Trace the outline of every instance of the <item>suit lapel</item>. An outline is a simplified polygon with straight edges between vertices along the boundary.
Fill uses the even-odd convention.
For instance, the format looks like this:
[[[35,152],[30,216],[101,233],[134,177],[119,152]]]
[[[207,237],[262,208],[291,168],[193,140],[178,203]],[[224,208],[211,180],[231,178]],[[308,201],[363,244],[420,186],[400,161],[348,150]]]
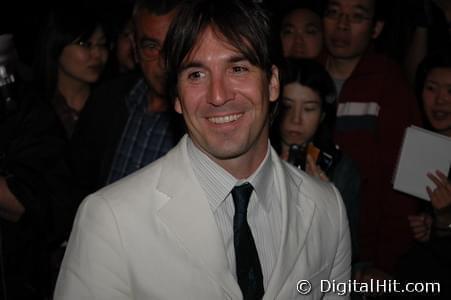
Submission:
[[[157,188],[163,193],[167,195],[169,199],[159,210],[158,214],[160,218],[166,225],[177,237],[183,245],[185,250],[193,257],[197,264],[204,268],[215,280],[233,299],[237,299],[241,298],[241,294],[240,289],[228,267],[228,263],[222,239],[205,195],[195,177],[187,155],[186,146],[186,136],[174,150],[167,154],[162,170],[159,183]]]
[[[306,238],[309,232],[315,209],[315,203],[305,195],[301,193],[302,185],[302,180],[300,176],[296,178],[292,176],[285,168],[277,157],[273,155],[273,160],[276,170],[276,179],[281,190],[282,212],[282,237],[277,259],[276,263],[265,294],[264,299],[276,299],[277,295],[292,271],[304,248]]]

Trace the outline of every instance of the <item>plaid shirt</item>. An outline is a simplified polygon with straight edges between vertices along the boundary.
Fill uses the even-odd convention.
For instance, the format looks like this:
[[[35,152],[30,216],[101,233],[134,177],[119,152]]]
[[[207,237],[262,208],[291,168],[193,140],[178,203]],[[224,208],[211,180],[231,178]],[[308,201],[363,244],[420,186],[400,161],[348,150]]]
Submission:
[[[111,183],[141,168],[159,158],[165,154],[177,143],[176,134],[173,132],[172,123],[174,115],[170,112],[151,112],[147,111],[148,102],[147,99],[148,87],[144,80],[140,80],[134,87],[126,100],[127,108],[129,112],[129,116],[116,152],[110,172],[106,184]]]

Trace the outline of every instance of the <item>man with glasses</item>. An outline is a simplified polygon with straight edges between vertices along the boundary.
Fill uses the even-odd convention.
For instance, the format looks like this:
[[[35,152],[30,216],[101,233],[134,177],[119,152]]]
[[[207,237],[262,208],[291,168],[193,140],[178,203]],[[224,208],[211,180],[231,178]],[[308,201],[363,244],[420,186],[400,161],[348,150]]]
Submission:
[[[178,1],[138,0],[135,5],[133,13],[135,55],[138,62],[143,76],[135,74],[124,76],[107,83],[96,91],[88,102],[80,118],[77,130],[73,137],[70,159],[73,168],[83,189],[84,196],[107,184],[115,181],[137,170],[162,156],[175,145],[183,133],[183,129],[178,122],[180,118],[173,110],[165,95],[165,72],[160,53],[169,26],[177,9]]]
[[[341,148],[358,163],[363,176],[362,185],[362,203],[360,213],[359,255],[355,255],[360,261],[364,261],[375,268],[366,268],[369,277],[384,276],[392,271],[397,259],[408,248],[411,238],[406,217],[416,211],[417,203],[415,199],[396,193],[391,186],[391,180],[405,128],[413,123],[419,122],[415,98],[398,66],[386,57],[375,53],[372,48],[372,43],[381,33],[384,26],[382,0],[328,0],[323,18],[325,42],[328,53],[322,60],[335,82],[338,94],[338,104],[336,130],[336,139]]]

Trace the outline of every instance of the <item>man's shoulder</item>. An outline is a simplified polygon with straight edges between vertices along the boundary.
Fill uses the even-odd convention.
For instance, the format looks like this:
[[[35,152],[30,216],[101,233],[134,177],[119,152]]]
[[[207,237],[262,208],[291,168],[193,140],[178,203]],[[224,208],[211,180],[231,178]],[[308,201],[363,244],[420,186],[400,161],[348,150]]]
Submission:
[[[337,206],[341,200],[341,198],[332,184],[309,175],[308,174],[281,160],[281,166],[285,173],[288,184],[299,186],[299,195],[298,200],[302,201],[305,199],[309,199],[314,202],[315,206],[326,210],[333,209],[337,209]]]
[[[174,161],[179,161],[181,156],[180,145],[178,145],[165,155],[150,164],[107,186],[99,190],[92,195],[103,198],[113,205],[119,205],[122,203],[131,203],[134,201],[141,201],[145,199],[151,199],[154,195],[159,194],[158,187],[161,177],[165,175],[165,180],[168,180],[167,173],[176,172],[184,167],[178,163],[174,163]]]
[[[400,65],[385,54],[379,53],[372,51],[370,51],[361,58],[356,70],[353,75],[377,74],[386,77],[403,76],[402,70]]]

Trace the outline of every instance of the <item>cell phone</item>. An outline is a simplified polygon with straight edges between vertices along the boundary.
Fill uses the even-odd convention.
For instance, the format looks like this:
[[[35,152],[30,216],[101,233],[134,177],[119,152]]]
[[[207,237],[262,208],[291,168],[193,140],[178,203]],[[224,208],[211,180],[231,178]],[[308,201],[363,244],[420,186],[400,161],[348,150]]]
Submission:
[[[301,145],[297,144],[291,144],[289,150],[288,162],[296,167],[305,171],[306,163],[307,149],[307,145],[305,144]]]

